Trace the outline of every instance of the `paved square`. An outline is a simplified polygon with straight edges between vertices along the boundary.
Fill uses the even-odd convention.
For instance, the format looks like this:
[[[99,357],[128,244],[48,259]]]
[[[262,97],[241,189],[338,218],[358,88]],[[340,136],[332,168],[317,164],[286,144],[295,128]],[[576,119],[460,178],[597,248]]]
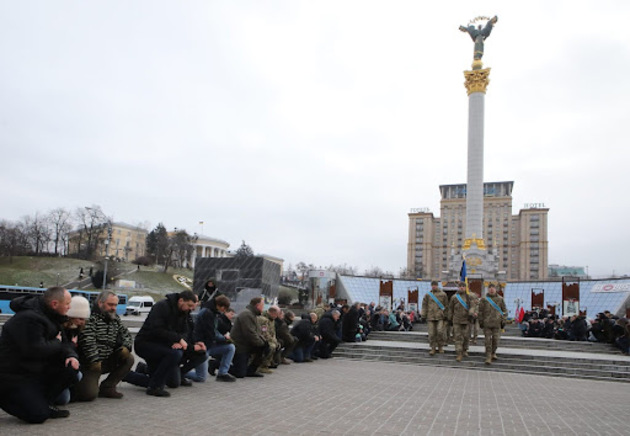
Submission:
[[[41,435],[199,435],[218,434],[241,435],[319,435],[332,434],[391,435],[489,435],[493,434],[626,435],[630,433],[630,386],[626,383],[605,382],[527,375],[333,359],[325,361],[320,359],[316,362],[283,366],[274,373],[258,380],[249,378],[232,383],[218,383],[211,379],[204,384],[173,390],[170,398],[148,397],[142,389],[122,383],[120,390],[126,395],[122,400],[98,399],[92,403],[79,403],[68,405],[71,415],[68,419],[50,420],[41,425],[28,425],[0,411],[0,434]]]

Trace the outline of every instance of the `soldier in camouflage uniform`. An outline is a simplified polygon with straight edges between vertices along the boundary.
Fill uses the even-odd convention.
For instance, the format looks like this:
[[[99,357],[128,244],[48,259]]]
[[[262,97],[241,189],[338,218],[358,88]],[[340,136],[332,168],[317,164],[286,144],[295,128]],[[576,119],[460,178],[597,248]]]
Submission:
[[[462,358],[468,356],[467,352],[469,343],[469,323],[470,317],[474,315],[471,298],[466,292],[466,283],[460,282],[458,292],[451,297],[448,310],[449,320],[453,325],[453,329],[455,345],[457,355],[456,360],[461,363]]]
[[[443,349],[445,341],[445,320],[448,319],[448,298],[445,292],[439,289],[437,280],[430,283],[432,287],[430,292],[435,298],[433,298],[427,293],[422,300],[421,317],[427,321],[429,341],[431,349],[429,353],[432,357],[436,352],[444,353]],[[436,298],[441,303],[442,307],[435,301]]]
[[[485,364],[490,365],[493,360],[497,360],[496,352],[500,339],[500,331],[505,325],[507,317],[507,309],[503,298],[497,294],[495,286],[491,283],[485,298],[481,299],[479,307],[479,323],[484,332],[486,357]]]
[[[274,306],[272,306],[264,313],[257,317],[257,321],[261,329],[263,338],[269,345],[269,352],[263,357],[262,362],[258,370],[261,373],[274,373],[270,368],[272,364],[275,354],[279,348],[279,344],[276,337],[275,320],[278,315],[278,309]]]
[[[477,317],[474,317],[470,322],[469,329],[470,327],[470,341],[473,345],[477,345],[477,340],[479,329],[479,322]],[[476,293],[471,291],[469,295],[471,299],[471,305],[475,313],[478,313],[479,309],[479,298],[480,296]]]

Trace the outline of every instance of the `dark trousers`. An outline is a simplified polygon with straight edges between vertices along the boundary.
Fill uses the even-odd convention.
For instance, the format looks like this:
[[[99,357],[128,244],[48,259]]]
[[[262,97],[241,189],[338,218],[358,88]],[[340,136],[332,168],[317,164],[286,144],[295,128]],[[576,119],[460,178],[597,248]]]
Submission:
[[[242,378],[248,375],[255,373],[262,362],[263,358],[262,350],[257,350],[253,352],[245,352],[237,350],[232,361],[232,365],[229,372],[234,376],[238,378]]]
[[[69,367],[60,367],[56,368],[47,368],[45,373],[38,377],[31,377],[0,374],[0,407],[9,414],[29,423],[42,423],[50,417],[49,407],[62,391],[70,387],[77,379],[77,371]]]
[[[322,338],[319,343],[319,349],[318,353],[319,357],[326,359],[326,358],[330,358],[334,350],[335,350],[339,343],[339,341],[330,341]]]
[[[73,399],[77,401],[92,401],[97,397],[99,389],[99,379],[102,374],[109,374],[107,378],[100,384],[100,389],[115,389],[116,385],[128,374],[134,362],[134,356],[125,348],[119,348],[112,353],[107,359],[100,361],[100,365],[86,366],[82,366],[83,378],[77,385],[74,390]]]
[[[165,385],[174,388],[180,386],[182,375],[186,373],[203,362],[206,359],[205,352],[199,352],[179,350],[174,349],[167,345],[145,341],[138,341],[135,343],[136,353],[146,361],[150,377],[148,388],[163,388]]]
[[[316,343],[314,339],[307,342],[298,342],[294,348],[292,354],[288,357],[297,363],[302,362],[307,359],[311,359],[312,351]]]

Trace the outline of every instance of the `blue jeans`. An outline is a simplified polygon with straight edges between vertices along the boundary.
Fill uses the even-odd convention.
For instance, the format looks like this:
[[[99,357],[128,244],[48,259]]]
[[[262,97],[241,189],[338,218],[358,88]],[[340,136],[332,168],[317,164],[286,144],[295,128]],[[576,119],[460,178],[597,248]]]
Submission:
[[[206,358],[203,363],[199,365],[187,373],[185,377],[197,382],[205,382],[208,375],[208,357],[211,356],[215,358],[221,357],[220,365],[218,370],[218,374],[221,375],[227,374],[230,368],[235,352],[235,344],[227,343],[225,344],[216,344],[210,347],[206,352]]]
[[[55,405],[65,405],[69,403],[71,399],[71,395],[70,388],[66,388],[58,395],[54,402]],[[77,383],[82,380],[83,376],[81,372],[79,370],[76,375],[76,383]]]
[[[310,359],[315,343],[315,340],[307,344],[302,343],[298,343],[293,350],[292,354],[287,356],[296,363],[300,363],[307,359]]]

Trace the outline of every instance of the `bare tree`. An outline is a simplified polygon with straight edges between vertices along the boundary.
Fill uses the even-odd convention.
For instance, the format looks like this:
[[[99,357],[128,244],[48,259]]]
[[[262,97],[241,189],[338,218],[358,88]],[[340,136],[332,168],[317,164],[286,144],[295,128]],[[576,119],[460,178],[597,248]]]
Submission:
[[[38,212],[33,216],[24,216],[22,219],[23,230],[36,256],[40,255],[42,252],[47,251],[47,246],[51,238],[51,231],[46,217],[42,217]]]
[[[358,271],[356,267],[352,266],[350,266],[344,263],[343,265],[330,265],[327,269],[331,271],[335,272],[340,275],[351,276],[356,276]]]
[[[172,262],[174,262],[181,267],[185,266],[190,258],[194,249],[192,244],[194,237],[190,235],[184,230],[177,230],[173,233],[167,233],[165,241],[157,241],[157,245],[164,244],[166,245],[163,249],[165,253],[164,272],[166,273]],[[162,226],[161,223],[158,227]]]
[[[48,219],[51,227],[51,237],[54,248],[54,255],[60,255],[60,246],[64,248],[67,235],[71,229],[71,213],[63,208],[57,208],[50,211],[48,215]]]
[[[372,266],[372,267],[364,271],[364,276],[369,277],[395,278],[392,272],[388,271],[383,271],[380,267],[376,266]]]
[[[102,239],[106,238],[106,232],[102,232],[109,224],[110,220],[106,216],[98,205],[93,205],[90,207],[81,207],[76,209],[75,216],[79,223],[77,239],[77,250],[80,257],[86,259],[92,259],[95,254]],[[83,250],[82,243],[85,247]]]
[[[9,262],[12,264],[13,256],[17,256],[27,254],[30,248],[28,240],[20,224],[17,224],[6,221],[0,221],[0,255],[9,257]]]
[[[411,270],[406,267],[401,267],[399,273],[399,278],[410,279],[416,278],[415,277],[414,271]]]

